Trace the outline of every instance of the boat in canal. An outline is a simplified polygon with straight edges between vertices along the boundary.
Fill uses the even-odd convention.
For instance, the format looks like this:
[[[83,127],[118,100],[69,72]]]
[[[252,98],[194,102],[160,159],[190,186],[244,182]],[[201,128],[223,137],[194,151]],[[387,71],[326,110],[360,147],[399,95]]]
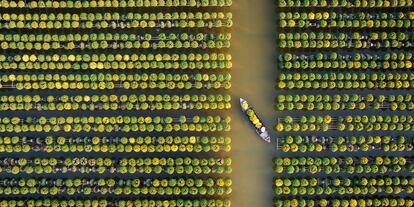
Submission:
[[[263,123],[259,118],[257,115],[257,114],[252,107],[247,101],[242,98],[240,98],[240,105],[243,112],[249,119],[249,121],[254,127],[256,132],[265,142],[270,143],[271,141],[271,139],[269,133],[267,129]]]

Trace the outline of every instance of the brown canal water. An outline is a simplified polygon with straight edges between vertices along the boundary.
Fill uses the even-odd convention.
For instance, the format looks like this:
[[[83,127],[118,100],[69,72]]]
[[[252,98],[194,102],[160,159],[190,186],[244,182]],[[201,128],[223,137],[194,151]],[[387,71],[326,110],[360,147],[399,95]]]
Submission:
[[[275,87],[276,73],[275,57],[276,21],[275,5],[273,1],[265,0],[238,0],[233,2],[232,10],[233,16],[232,40],[231,53],[233,58],[232,81],[232,86],[231,91],[233,99],[233,108],[231,113],[232,119],[232,150],[230,154],[233,160],[233,170],[232,174],[233,184],[233,193],[231,194],[232,206],[237,207],[259,207],[272,206],[272,178],[274,174],[272,170],[272,158],[277,155],[275,144],[267,144],[259,138],[245,116],[241,113],[237,98],[242,97],[251,103],[264,123],[272,132],[272,137],[276,136],[272,129],[276,119],[276,113],[273,109],[273,102],[276,95]]]

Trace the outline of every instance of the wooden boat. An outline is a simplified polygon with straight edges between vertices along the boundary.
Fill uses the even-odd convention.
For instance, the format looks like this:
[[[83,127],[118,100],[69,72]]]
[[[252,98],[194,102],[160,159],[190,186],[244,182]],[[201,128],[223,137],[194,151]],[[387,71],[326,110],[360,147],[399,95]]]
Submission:
[[[269,134],[268,131],[261,120],[259,118],[254,110],[247,101],[241,98],[240,99],[240,105],[243,112],[249,119],[249,121],[254,127],[256,132],[262,139],[268,143],[272,142]]]

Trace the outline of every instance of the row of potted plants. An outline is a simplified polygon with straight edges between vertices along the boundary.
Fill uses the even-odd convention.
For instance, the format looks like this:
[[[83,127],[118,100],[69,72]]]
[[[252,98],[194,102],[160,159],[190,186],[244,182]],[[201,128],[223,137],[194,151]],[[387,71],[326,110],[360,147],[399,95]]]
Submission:
[[[195,153],[206,153],[229,152],[231,149],[231,138],[223,136],[164,136],[154,137],[150,136],[142,137],[92,137],[55,137],[51,136],[43,137],[25,137],[13,136],[11,137],[0,137],[0,152],[15,153],[29,153],[40,152],[51,153],[55,152],[72,153],[86,152],[107,153],[120,153],[124,152],[147,153]]]
[[[42,8],[52,8],[56,9],[61,8],[78,8],[76,9],[85,8],[125,8],[134,7],[145,8],[168,7],[196,7],[194,8],[203,7],[227,7],[232,5],[232,0],[203,0],[199,1],[195,0],[182,1],[166,0],[93,0],[89,1],[71,0],[60,0],[56,1],[40,0],[32,0],[28,1],[16,0],[4,0],[0,5],[1,7],[6,8],[27,8],[31,9]]]
[[[108,173],[113,174],[160,174],[165,173],[169,175],[192,174],[198,175],[203,174],[207,175],[213,173],[224,174],[228,174],[232,171],[231,166],[231,158],[200,158],[180,157],[176,158],[166,157],[138,158],[104,158],[72,157],[68,158],[58,157],[39,158],[21,158],[17,159],[13,158],[0,158],[0,172],[12,174],[60,174],[64,173],[91,174],[95,173],[102,174]]]
[[[223,53],[194,53],[184,54],[173,53],[171,54],[167,53],[129,54],[99,54],[95,53],[89,54],[88,53],[82,54],[31,54],[6,54],[8,55],[0,54],[0,70],[143,70],[154,69],[177,70],[191,70],[230,69],[232,65],[231,62],[231,55]]]

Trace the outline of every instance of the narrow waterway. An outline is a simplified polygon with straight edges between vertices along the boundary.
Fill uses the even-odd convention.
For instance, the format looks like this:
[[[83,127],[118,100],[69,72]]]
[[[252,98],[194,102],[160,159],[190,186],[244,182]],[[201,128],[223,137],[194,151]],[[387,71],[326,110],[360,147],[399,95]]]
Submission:
[[[276,94],[274,87],[276,78],[275,59],[275,21],[274,2],[266,0],[240,0],[233,3],[232,10],[234,23],[232,33],[232,44],[231,53],[233,57],[232,86],[233,103],[232,118],[232,145],[233,149],[230,156],[233,158],[233,171],[232,175],[233,181],[232,206],[239,207],[263,207],[272,205],[272,179],[273,175],[271,163],[272,157],[276,155],[275,144],[269,145],[259,139],[245,117],[241,114],[238,102],[238,97],[243,97],[251,103],[270,130],[275,122],[276,113],[273,109],[273,101]]]

